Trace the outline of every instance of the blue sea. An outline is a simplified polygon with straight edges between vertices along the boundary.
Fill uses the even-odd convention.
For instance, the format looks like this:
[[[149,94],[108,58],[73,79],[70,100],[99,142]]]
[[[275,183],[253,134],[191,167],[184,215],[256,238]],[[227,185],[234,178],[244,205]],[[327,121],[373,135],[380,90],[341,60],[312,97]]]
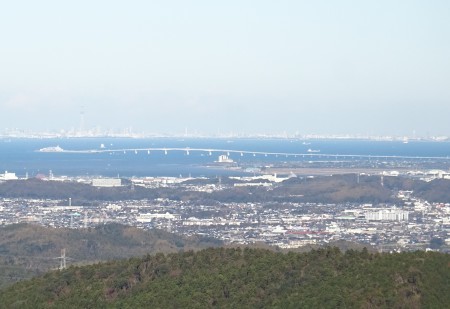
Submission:
[[[307,153],[313,151],[321,154],[338,155],[408,156],[413,157],[445,157],[450,156],[450,142],[418,141],[412,141],[405,143],[398,141],[336,140],[265,139],[242,139],[184,138],[153,138],[143,139],[121,138],[79,138],[59,139],[0,139],[0,171],[15,172],[20,178],[27,174],[31,177],[40,174],[48,174],[50,170],[56,175],[83,176],[131,177],[156,176],[194,176],[235,175],[242,174],[242,171],[227,169],[217,166],[213,166],[219,155],[226,154],[226,152],[216,151],[211,153],[203,151],[194,151],[194,149],[220,149],[274,153]],[[289,161],[302,160],[313,160],[314,158],[257,155],[230,153],[231,159],[238,163]],[[42,148],[59,146],[65,150],[106,150],[100,153],[65,153],[51,152],[47,153],[36,151]],[[193,150],[188,154],[184,151],[170,151],[166,154],[162,151],[140,151],[136,152],[132,149],[145,149],[147,148],[188,148]],[[108,152],[108,150],[127,149],[129,151]]]

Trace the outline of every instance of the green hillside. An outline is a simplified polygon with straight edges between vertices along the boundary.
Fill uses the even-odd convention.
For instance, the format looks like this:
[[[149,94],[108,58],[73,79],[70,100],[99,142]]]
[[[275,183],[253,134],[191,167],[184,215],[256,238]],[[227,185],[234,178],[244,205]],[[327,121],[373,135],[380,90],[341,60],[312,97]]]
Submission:
[[[143,258],[135,258],[81,267],[71,267],[67,270],[50,272],[41,277],[18,283],[0,293],[0,303],[7,308],[200,308],[218,307],[233,308],[443,308],[450,308],[450,255],[431,252],[419,252],[395,254],[371,254],[366,251],[347,251],[343,253],[336,248],[319,249],[306,253],[280,253],[262,249],[220,248],[211,248],[196,252],[191,251],[180,253],[149,255]]]
[[[0,287],[19,280],[25,279],[58,267],[60,262],[55,258],[60,256],[62,248],[66,248],[67,265],[77,264],[77,265],[109,260],[127,258],[135,256],[143,256],[149,253],[164,252],[164,253],[175,252],[182,250],[198,249],[222,245],[221,241],[199,237],[193,237],[187,238],[160,230],[146,231],[132,227],[118,224],[101,225],[95,228],[81,229],[57,229],[27,224],[17,224],[0,227]]]

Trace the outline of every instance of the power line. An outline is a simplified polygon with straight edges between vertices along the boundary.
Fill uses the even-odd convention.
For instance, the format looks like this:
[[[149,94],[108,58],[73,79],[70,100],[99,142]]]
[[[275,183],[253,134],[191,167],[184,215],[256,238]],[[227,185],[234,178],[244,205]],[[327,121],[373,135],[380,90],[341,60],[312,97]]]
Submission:
[[[46,257],[32,256],[22,255],[6,254],[0,254],[0,257],[6,257],[23,258],[40,259],[48,260],[53,259],[55,259],[52,257]]]

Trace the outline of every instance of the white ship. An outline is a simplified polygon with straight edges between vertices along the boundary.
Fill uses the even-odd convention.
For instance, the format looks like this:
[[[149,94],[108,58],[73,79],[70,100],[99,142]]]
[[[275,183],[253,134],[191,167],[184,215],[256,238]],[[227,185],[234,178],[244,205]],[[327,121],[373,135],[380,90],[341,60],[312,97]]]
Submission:
[[[320,152],[320,150],[308,149],[307,152],[310,153],[316,153]]]
[[[39,149],[39,152],[63,152],[64,150],[59,146],[55,146],[53,147],[47,147]]]

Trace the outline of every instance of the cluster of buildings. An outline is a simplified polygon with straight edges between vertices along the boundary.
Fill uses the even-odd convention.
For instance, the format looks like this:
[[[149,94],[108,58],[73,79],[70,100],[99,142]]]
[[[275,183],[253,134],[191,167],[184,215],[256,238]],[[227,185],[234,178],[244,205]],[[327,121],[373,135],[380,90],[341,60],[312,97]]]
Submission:
[[[0,225],[24,222],[34,223],[57,228],[86,228],[110,222],[116,222],[146,229],[158,228],[188,236],[193,235],[202,235],[223,240],[227,243],[246,244],[258,242],[285,248],[296,248],[307,245],[324,244],[339,240],[344,240],[371,245],[382,251],[400,251],[432,248],[431,243],[433,239],[442,239],[443,245],[438,250],[447,251],[450,244],[450,204],[432,204],[414,197],[413,192],[404,191],[399,193],[403,205],[339,204],[305,203],[219,203],[211,205],[199,205],[198,202],[161,199],[147,200],[127,200],[111,203],[98,201],[98,206],[82,206],[72,205],[71,199],[63,200],[17,199],[0,198]],[[222,189],[215,185],[191,185],[189,189],[209,192]],[[103,179],[91,183],[102,186],[113,186],[120,184],[116,181]],[[140,185],[155,185],[156,179],[148,179]],[[163,183],[167,184],[170,179],[164,179]]]

